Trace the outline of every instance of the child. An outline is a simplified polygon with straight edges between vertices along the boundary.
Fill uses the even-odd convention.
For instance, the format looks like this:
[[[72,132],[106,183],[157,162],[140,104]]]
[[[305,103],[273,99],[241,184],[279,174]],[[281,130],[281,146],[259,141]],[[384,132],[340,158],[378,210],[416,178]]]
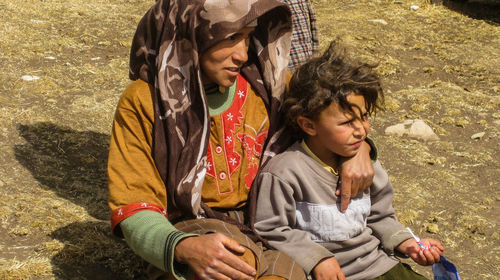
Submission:
[[[260,235],[269,241],[270,245],[292,257],[310,275],[317,279],[426,279],[393,256],[395,250],[407,255],[420,265],[431,265],[439,260],[444,248],[440,242],[432,239],[422,239],[423,250],[419,245],[397,220],[392,205],[393,189],[386,173],[378,161],[374,162],[375,175],[372,186],[352,200],[344,214],[340,211],[339,198],[335,192],[338,182],[339,157],[351,157],[357,154],[361,143],[366,139],[370,127],[368,117],[379,109],[383,99],[383,93],[378,76],[373,71],[373,66],[348,62],[338,50],[338,45],[334,41],[323,55],[312,59],[297,69],[290,82],[289,93],[283,108],[289,124],[302,135],[303,140],[294,144],[283,153],[276,156],[266,165],[258,176],[259,189],[255,228]]]

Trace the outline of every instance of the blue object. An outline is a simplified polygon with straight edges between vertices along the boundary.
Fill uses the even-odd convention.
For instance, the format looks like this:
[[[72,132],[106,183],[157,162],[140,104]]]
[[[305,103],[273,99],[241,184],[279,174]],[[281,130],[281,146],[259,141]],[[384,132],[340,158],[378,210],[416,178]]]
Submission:
[[[433,264],[432,269],[434,276],[434,280],[461,280],[460,275],[459,277],[458,271],[454,264],[452,263],[443,256],[440,256],[440,262],[438,263]]]

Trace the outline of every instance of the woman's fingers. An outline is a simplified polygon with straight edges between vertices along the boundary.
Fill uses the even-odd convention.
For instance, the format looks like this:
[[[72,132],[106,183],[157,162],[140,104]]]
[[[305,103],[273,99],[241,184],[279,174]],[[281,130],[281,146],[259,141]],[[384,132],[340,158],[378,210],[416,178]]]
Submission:
[[[245,251],[245,247],[241,246],[237,241],[224,235],[220,234],[219,238],[221,238],[221,241],[224,246],[224,247],[237,253],[243,254]]]
[[[193,237],[189,237],[180,241],[175,250],[176,260],[187,263],[201,279],[218,279],[222,280],[231,279],[253,279],[256,274],[255,268],[251,266],[234,254],[241,254],[246,250],[238,242],[220,233],[208,234]]]
[[[224,235],[220,234],[221,242],[224,246],[229,254],[222,255],[220,259],[223,261],[226,266],[221,266],[226,273],[227,271],[226,275],[231,274],[233,279],[246,279],[245,277],[253,278],[256,273],[255,268],[251,266],[247,263],[231,252],[232,251],[240,254],[244,253],[246,249],[233,239],[229,238]]]
[[[345,213],[351,197],[355,197],[360,192],[362,192],[369,187],[372,183],[374,175],[374,171],[370,156],[370,146],[365,142],[363,142],[359,151],[356,155],[350,158],[343,158],[341,164],[340,172],[341,184],[340,188],[341,204],[341,211]]]

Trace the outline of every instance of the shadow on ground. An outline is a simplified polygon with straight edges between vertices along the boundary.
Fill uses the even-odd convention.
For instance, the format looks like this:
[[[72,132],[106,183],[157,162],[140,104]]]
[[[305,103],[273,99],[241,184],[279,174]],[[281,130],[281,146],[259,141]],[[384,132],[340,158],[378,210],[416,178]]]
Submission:
[[[18,161],[31,172],[34,178],[40,183],[41,187],[52,190],[59,196],[85,208],[97,221],[75,222],[51,232],[50,237],[58,240],[64,244],[64,248],[53,257],[52,262],[55,275],[58,279],[141,279],[140,259],[129,249],[123,241],[111,235],[107,202],[107,183],[106,166],[109,142],[109,135],[90,131],[77,131],[48,122],[43,122],[30,125],[18,125],[18,131],[20,136],[25,139],[25,144],[15,145],[15,154]]]
[[[50,123],[43,122],[30,125],[18,125],[18,134],[26,140],[25,144],[15,146],[15,154],[18,161],[31,172],[34,178],[40,183],[41,187],[52,190],[59,196],[85,208],[92,217],[103,220],[109,220],[109,211],[107,205],[107,183],[106,166],[109,142],[109,135],[90,131],[77,131]]]
[[[455,11],[468,16],[472,18],[485,21],[496,26],[500,25],[500,0],[432,0],[432,2],[438,4],[442,4],[448,8]]]
[[[52,258],[52,263],[54,270],[54,274],[57,279],[90,279],[95,280],[146,279],[142,271],[141,266],[142,261],[135,255],[128,248],[124,242],[111,235],[108,222],[88,222],[76,222],[56,230],[49,236],[60,241],[65,244],[64,249]]]

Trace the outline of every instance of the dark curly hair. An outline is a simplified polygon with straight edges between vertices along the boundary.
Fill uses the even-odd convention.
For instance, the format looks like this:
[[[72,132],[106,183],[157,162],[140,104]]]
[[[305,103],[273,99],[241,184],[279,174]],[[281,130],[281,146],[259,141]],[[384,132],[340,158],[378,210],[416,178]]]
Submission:
[[[340,39],[332,41],[326,51],[321,55],[311,59],[296,69],[290,81],[288,93],[283,104],[282,110],[285,115],[287,124],[303,136],[304,134],[296,122],[297,117],[303,116],[316,121],[321,112],[333,102],[337,103],[341,109],[355,116],[353,109],[355,105],[348,102],[346,98],[351,93],[362,95],[366,103],[367,113],[370,115],[381,109],[384,98],[379,76],[372,70],[377,66],[355,61],[348,61],[345,55],[345,49],[341,44]]]

